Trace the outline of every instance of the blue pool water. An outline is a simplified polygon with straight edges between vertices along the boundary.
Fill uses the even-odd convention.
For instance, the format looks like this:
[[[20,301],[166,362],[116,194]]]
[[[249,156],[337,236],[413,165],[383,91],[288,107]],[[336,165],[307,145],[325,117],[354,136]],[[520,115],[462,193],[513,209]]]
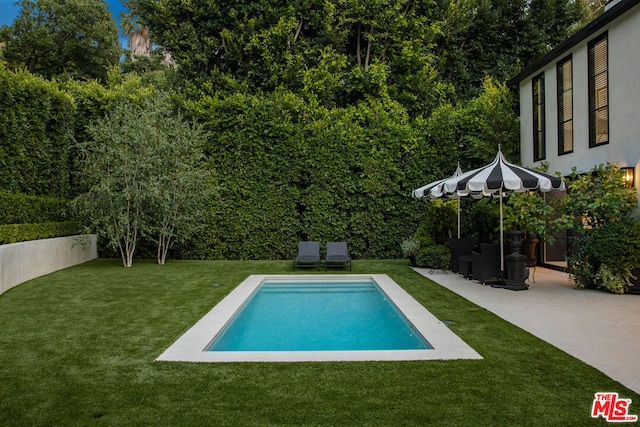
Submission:
[[[372,280],[351,280],[340,282],[265,281],[256,292],[208,347],[207,351],[302,351],[325,350],[400,350],[433,348],[409,323]]]

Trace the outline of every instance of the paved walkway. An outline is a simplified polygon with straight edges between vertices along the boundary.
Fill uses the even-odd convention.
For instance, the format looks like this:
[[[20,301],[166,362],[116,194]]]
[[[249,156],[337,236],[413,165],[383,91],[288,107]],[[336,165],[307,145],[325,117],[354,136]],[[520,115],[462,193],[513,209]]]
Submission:
[[[616,295],[594,290],[576,290],[572,288],[565,273],[538,267],[535,276],[535,283],[529,281],[530,289],[523,291],[513,291],[485,286],[477,282],[467,280],[452,272],[446,274],[438,269],[429,275],[429,269],[414,268],[419,273],[467,299],[598,369],[634,391],[640,394],[640,295]]]

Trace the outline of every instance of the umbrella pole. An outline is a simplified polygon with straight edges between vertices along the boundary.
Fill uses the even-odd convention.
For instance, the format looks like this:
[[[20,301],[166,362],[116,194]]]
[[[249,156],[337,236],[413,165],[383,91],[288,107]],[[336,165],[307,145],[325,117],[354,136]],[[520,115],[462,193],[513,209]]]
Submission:
[[[460,219],[460,199],[459,197],[457,201],[458,203],[458,213],[457,211],[458,217],[458,238],[459,240],[461,236]]]
[[[500,257],[501,265],[501,275],[504,276],[504,258],[503,231],[503,210],[502,195],[502,191],[500,188],[500,249],[501,259]],[[500,278],[504,280],[504,277]]]

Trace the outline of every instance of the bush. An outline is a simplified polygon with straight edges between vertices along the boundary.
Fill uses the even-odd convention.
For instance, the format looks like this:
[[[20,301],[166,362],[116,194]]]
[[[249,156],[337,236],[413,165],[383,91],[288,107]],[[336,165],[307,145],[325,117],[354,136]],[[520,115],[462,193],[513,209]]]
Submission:
[[[450,261],[450,250],[444,245],[434,245],[421,249],[416,258],[416,261],[419,267],[430,268],[447,269]]]
[[[31,224],[16,224],[0,225],[0,244],[6,244],[34,240],[74,235],[80,233],[82,227],[79,222],[71,221],[65,222],[51,222]]]
[[[72,97],[60,89],[55,81],[47,81],[23,71],[13,73],[0,64],[0,142],[0,187],[11,192],[62,197],[69,197],[71,192],[69,174],[70,152],[74,142],[73,128],[74,124],[74,103]]]
[[[448,237],[454,233],[457,227],[457,201],[451,200],[434,199],[430,201],[425,221],[420,228],[420,232],[421,236],[429,235],[437,244],[443,244],[447,241]]]
[[[0,191],[0,224],[20,224],[27,223],[58,222],[68,220],[67,209],[67,201],[53,197],[31,196],[19,193],[12,193]]]
[[[640,223],[632,218],[624,218],[613,222],[609,222],[599,227],[594,228],[590,234],[584,236],[579,240],[578,251],[574,256],[569,258],[569,271],[572,275],[572,279],[575,287],[598,287],[614,293],[624,293],[631,284],[631,270],[640,266]]]

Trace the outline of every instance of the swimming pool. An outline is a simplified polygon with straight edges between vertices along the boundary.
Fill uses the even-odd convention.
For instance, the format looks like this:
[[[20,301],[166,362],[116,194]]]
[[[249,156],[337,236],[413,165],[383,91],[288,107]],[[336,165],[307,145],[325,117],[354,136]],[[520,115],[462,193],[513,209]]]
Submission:
[[[431,348],[427,341],[419,334],[372,280],[327,281],[323,280],[265,280],[232,320],[218,335],[206,350],[211,351],[303,351],[326,350],[394,350]]]
[[[386,275],[289,275],[285,276],[265,275],[254,275],[249,277],[239,285],[156,359],[165,361],[214,362],[245,361],[353,361],[376,360],[424,360],[447,359],[481,359],[482,357],[457,336],[443,323],[436,318],[391,279]],[[420,336],[424,337],[432,348],[404,349],[344,349],[277,350],[207,351],[214,339],[222,334],[224,329],[236,316],[260,287],[269,282],[278,281],[302,281],[315,286],[332,286],[336,281],[343,282],[348,281],[354,284],[365,281],[373,282],[400,313],[411,328]]]

